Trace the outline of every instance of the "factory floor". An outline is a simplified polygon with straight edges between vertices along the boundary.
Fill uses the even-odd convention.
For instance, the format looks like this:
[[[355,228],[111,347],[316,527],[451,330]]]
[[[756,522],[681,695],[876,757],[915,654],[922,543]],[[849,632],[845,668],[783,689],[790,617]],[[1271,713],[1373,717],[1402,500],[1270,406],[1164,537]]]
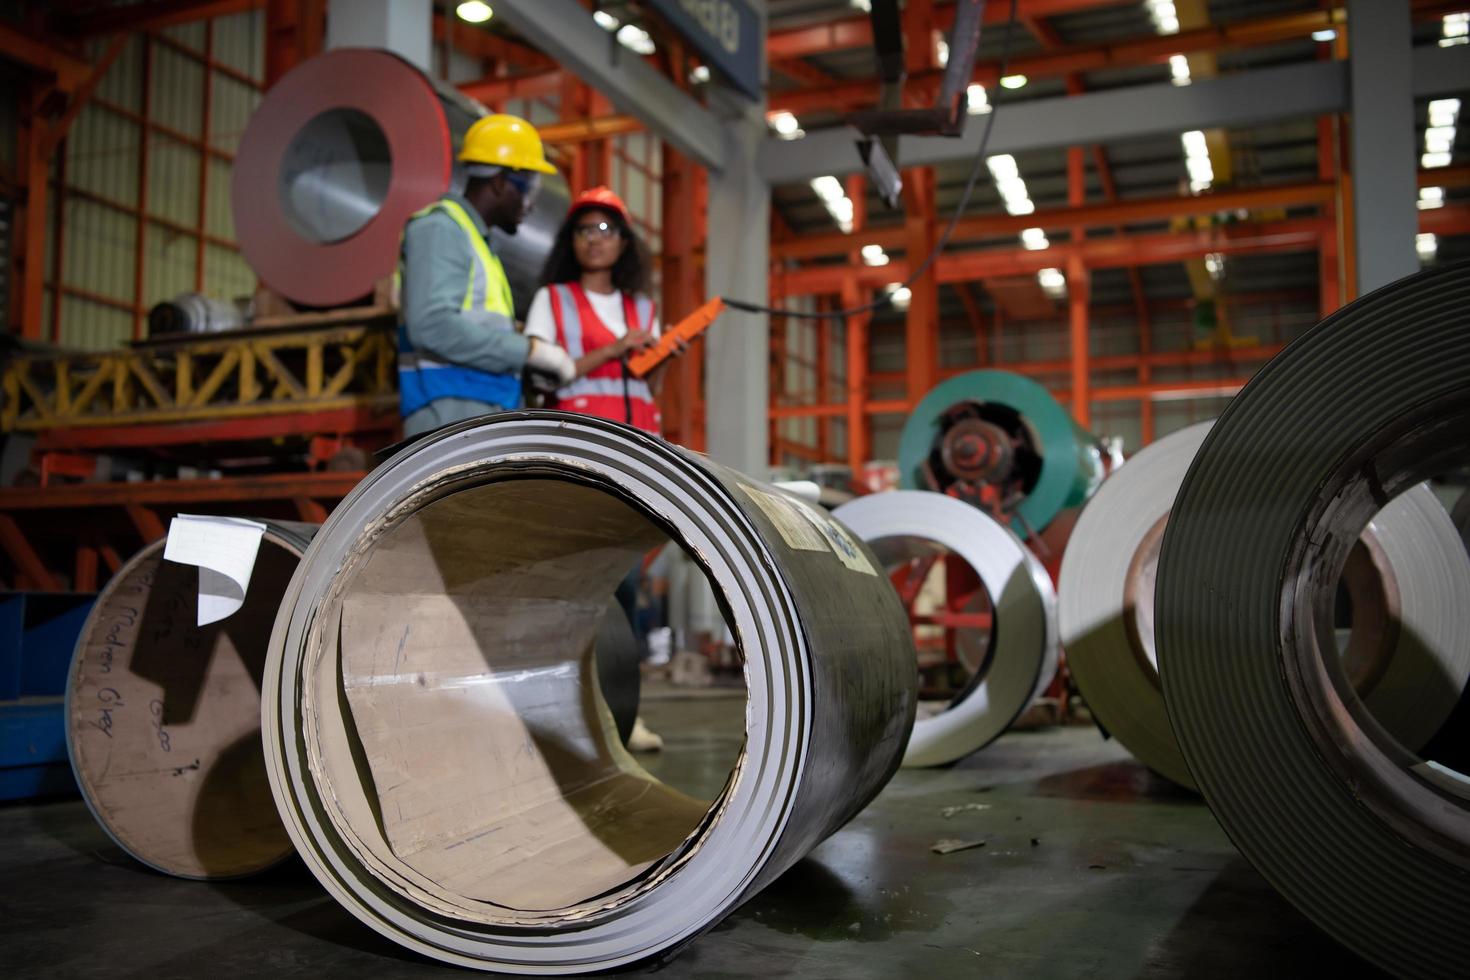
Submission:
[[[787,977],[1191,977],[1363,974],[1369,969],[1300,916],[1237,854],[1202,802],[1152,776],[1090,727],[1016,732],[950,769],[900,772],[869,809],[793,869],[658,971],[662,978]],[[0,975],[63,977],[355,978],[451,976],[451,970],[408,953],[360,924],[328,897],[297,861],[255,880],[211,884],[169,879],[137,866],[98,828],[81,802],[74,800],[1,806]],[[706,692],[697,697],[660,695],[644,700],[644,718],[667,739],[663,754],[643,757],[651,770],[688,789],[717,788],[738,745],[744,701],[739,695]],[[930,848],[942,839],[985,843],[941,856]]]

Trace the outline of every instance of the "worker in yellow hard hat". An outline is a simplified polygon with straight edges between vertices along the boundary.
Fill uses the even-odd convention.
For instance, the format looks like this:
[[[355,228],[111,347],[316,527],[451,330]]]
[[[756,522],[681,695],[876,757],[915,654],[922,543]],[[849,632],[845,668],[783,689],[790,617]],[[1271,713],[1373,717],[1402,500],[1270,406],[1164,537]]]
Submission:
[[[575,376],[575,363],[561,346],[543,339],[524,336],[516,330],[511,290],[504,269],[488,243],[492,226],[512,235],[533,207],[541,174],[556,173],[545,157],[540,136],[528,122],[512,115],[496,114],[478,119],[466,133],[459,157],[467,181],[462,194],[453,191],[411,217],[404,230],[401,257],[402,324],[399,334],[400,405],[406,437],[462,419],[520,407],[523,370],[537,371],[564,385]]]

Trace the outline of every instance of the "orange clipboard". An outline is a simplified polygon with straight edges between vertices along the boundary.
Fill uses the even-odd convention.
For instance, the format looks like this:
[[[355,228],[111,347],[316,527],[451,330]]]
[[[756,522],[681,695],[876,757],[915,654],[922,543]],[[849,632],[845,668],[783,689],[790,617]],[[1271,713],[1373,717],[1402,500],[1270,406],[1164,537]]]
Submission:
[[[687,343],[699,336],[726,309],[722,299],[716,297],[700,307],[694,312],[663,333],[657,343],[632,355],[628,361],[628,369],[635,377],[643,378],[675,352],[677,339]]]

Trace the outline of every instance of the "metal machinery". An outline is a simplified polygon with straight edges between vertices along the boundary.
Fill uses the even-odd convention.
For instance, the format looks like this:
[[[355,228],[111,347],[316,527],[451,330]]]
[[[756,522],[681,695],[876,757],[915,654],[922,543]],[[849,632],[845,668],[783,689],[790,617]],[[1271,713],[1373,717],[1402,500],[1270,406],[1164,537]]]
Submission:
[[[1100,485],[1105,469],[1098,439],[1075,424],[1064,408],[1041,385],[1020,375],[1002,371],[984,370],[958,375],[932,389],[909,416],[900,438],[899,469],[903,488],[935,491],[971,504],[1012,529],[1027,544],[1055,580],[1068,531],[1080,505]],[[994,618],[986,590],[972,568],[954,553],[929,550],[892,569],[891,577],[914,624],[926,697],[954,696],[986,667]]]

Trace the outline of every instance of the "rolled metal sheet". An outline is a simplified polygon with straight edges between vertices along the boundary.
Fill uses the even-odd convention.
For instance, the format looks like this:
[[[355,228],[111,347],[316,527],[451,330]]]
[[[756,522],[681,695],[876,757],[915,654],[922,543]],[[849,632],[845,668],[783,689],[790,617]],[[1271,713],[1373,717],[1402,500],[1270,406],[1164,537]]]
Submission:
[[[1358,534],[1386,501],[1464,458],[1470,422],[1470,267],[1461,262],[1422,273],[1365,295],[1308,331],[1262,369],[1230,404],[1196,454],[1174,504],[1163,540],[1155,602],[1162,681],[1169,718],[1191,773],[1225,831],[1268,880],[1326,931],[1393,974],[1463,976],[1470,953],[1470,768],[1463,758],[1424,760],[1391,737],[1353,694],[1335,657],[1323,656],[1321,636],[1330,635],[1332,591]]]
[[[905,614],[871,553],[839,524],[804,502],[631,428],[584,416],[529,411],[449,426],[406,447],[372,473],[340,504],[309,550],[280,607],[266,671],[262,720],[272,788],[298,852],[335,898],[368,925],[412,950],[458,965],[516,973],[585,973],[668,953],[711,926],[845,823],[878,792],[898,766],[915,713],[914,651]],[[688,551],[710,577],[743,655],[748,694],[745,746],[725,788],[713,801],[695,800],[656,781],[621,749],[587,684],[587,648],[611,591],[637,555],[666,536]]]
[[[69,754],[76,780],[93,815],[118,845],[139,861],[165,873],[195,880],[233,878],[260,872],[289,856],[292,848],[269,791],[260,739],[260,685],[270,630],[279,602],[316,527],[292,522],[267,522],[244,605],[231,617],[204,627],[195,626],[198,568],[163,560],[165,541],[154,542],[129,560],[102,590],[80,634],[69,675],[65,710]]]
[[[1160,544],[1171,506],[1190,464],[1214,422],[1203,422],[1175,432],[1143,449],[1107,479],[1082,511],[1064,556],[1059,583],[1061,637],[1070,670],[1097,723],[1150,768],[1184,787],[1195,786],[1170,727],[1160,684],[1155,638],[1154,581]],[[1451,716],[1470,671],[1470,563],[1452,522],[1428,486],[1419,485],[1388,504],[1364,530],[1356,559],[1377,582],[1349,583],[1354,635],[1343,656],[1355,689],[1381,724],[1409,748],[1420,749]]]
[[[1016,460],[1018,468],[1025,471],[1025,495],[1017,510],[1019,516],[1011,528],[1024,539],[1031,531],[1041,531],[1062,509],[1082,503],[1102,480],[1103,466],[1096,439],[1074,423],[1070,415],[1041,385],[1021,375],[999,370],[971,371],[946,380],[927,393],[906,421],[900,438],[899,459],[901,486],[906,489],[930,489],[924,477],[925,462],[940,451],[945,415],[961,403],[974,403],[1016,432],[1027,458]]]
[[[290,300],[308,307],[341,306],[365,299],[397,266],[403,227],[410,215],[463,183],[454,160],[468,126],[487,111],[483,106],[436,82],[400,57],[384,50],[342,48],[310,58],[280,78],[256,109],[241,139],[233,166],[231,192],[236,235],[242,254],[263,282]],[[568,200],[566,184],[558,175],[546,176],[533,213],[513,237],[493,231],[492,242],[508,273],[519,314],[524,316]]]
[[[976,508],[942,494],[922,491],[898,491],[862,496],[838,508],[833,514],[866,543],[888,570],[920,555],[954,553],[972,567],[984,587],[993,608],[993,636],[989,638],[989,657],[958,696],[932,714],[920,713],[903,760],[903,767],[930,767],[958,760],[992,742],[1051,684],[1058,667],[1056,601],[1050,577],[1029,549],[1011,531]]]

